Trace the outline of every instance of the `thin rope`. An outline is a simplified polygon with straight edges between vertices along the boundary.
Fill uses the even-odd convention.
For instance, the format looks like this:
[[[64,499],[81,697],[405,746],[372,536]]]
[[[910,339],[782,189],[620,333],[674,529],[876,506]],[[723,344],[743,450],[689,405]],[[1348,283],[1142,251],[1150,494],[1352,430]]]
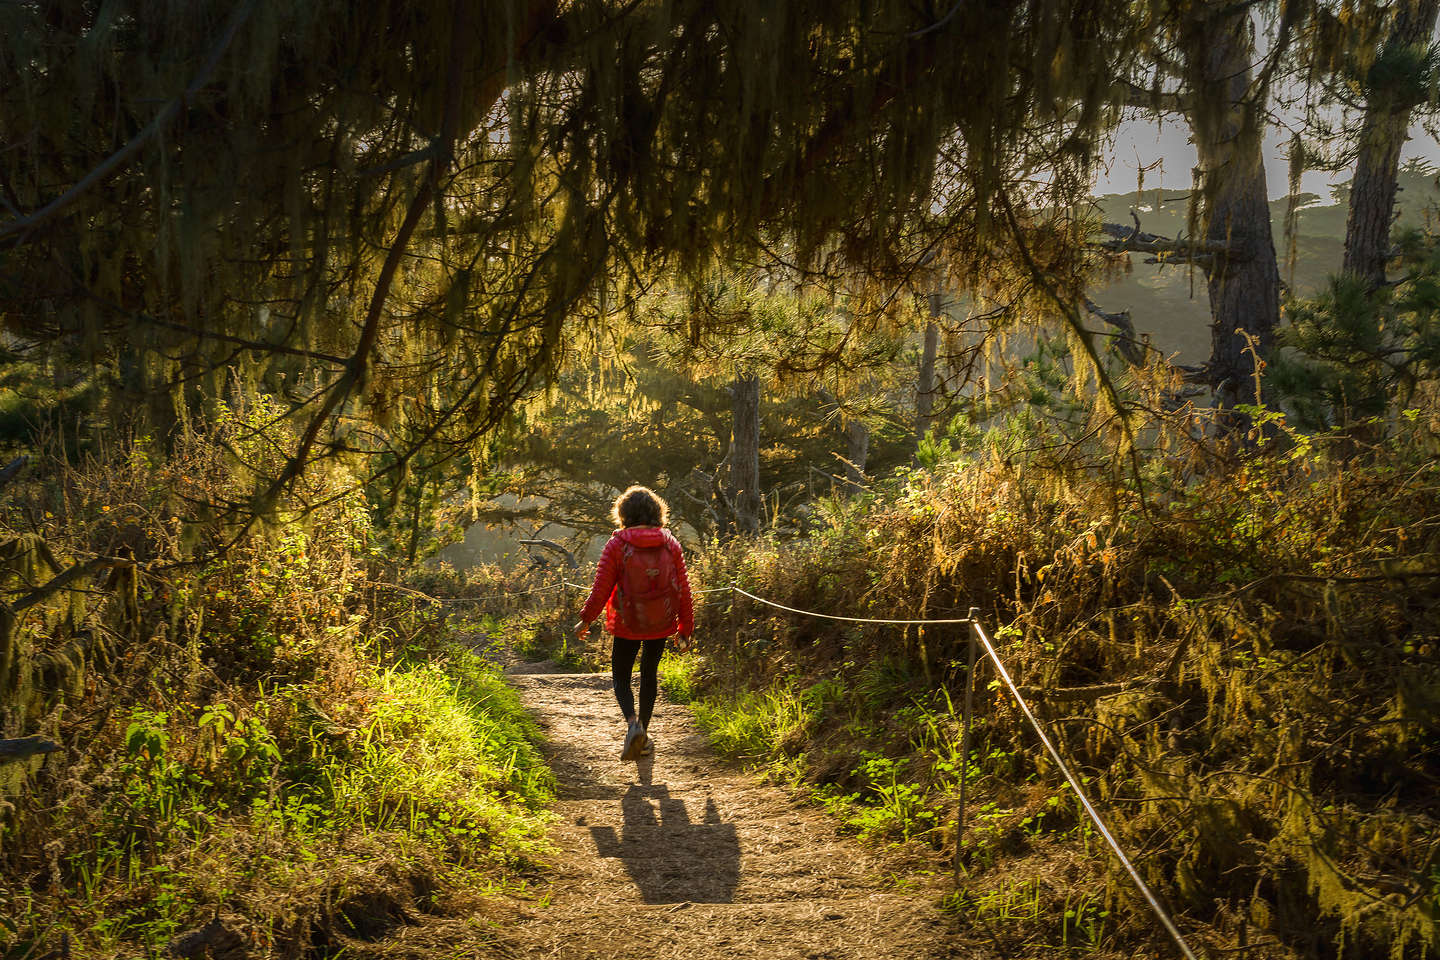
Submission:
[[[720,592],[726,592],[731,590],[731,586],[727,585],[721,587],[696,590],[691,590],[692,596],[702,595]],[[564,585],[567,586],[585,590],[589,590],[591,586],[564,580]]]
[[[1188,960],[1199,960],[1168,913],[1118,843],[1082,789],[1077,779],[1041,727],[979,623],[972,625],[1002,679],[1048,752],[1059,768],[1090,818],[1142,893],[1159,920]]]
[[[449,598],[435,597],[415,589],[376,581],[364,581],[364,585],[371,587],[385,589],[411,596],[436,604],[473,602],[522,596],[558,589],[561,584],[550,584],[521,591],[500,593],[478,596],[466,596]]]
[[[559,589],[560,584],[551,584],[517,592],[493,594],[477,597],[464,597],[442,600],[439,602],[461,602],[497,599],[522,596]]]
[[[916,619],[861,618],[826,614],[787,606],[755,595],[738,587],[733,587],[734,592],[771,607],[793,613],[836,621],[898,625],[925,625],[968,624],[973,622],[970,618]]]

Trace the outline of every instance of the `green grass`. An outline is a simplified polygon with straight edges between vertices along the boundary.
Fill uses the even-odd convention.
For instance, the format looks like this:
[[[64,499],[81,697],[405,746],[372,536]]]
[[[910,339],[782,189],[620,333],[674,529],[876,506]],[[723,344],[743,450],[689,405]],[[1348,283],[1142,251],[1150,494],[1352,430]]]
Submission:
[[[758,764],[780,760],[792,755],[786,748],[803,740],[813,720],[813,716],[802,695],[792,684],[783,683],[769,689],[743,692],[737,701],[707,698],[691,703],[698,721],[718,751],[726,756]]]
[[[853,831],[869,839],[937,839],[951,791],[958,785],[958,726],[948,714],[914,703],[898,710],[893,707],[903,682],[891,664],[880,664],[802,686],[787,679],[765,689],[741,691],[737,699],[715,694],[697,697],[693,684],[700,665],[685,664],[671,681],[688,693],[692,712],[718,752],[794,785],[806,784],[807,796],[827,807]],[[815,782],[823,770],[844,782]]]
[[[333,811],[331,826],[343,829],[355,825],[400,831],[448,850],[453,861],[472,863],[494,860],[514,864],[531,858],[540,847],[537,813],[553,798],[553,776],[536,749],[539,732],[495,667],[460,648],[452,648],[443,661],[381,672],[375,679],[372,718],[360,734],[361,748],[353,760],[328,763],[319,774],[325,787],[319,799]]]
[[[697,698],[700,678],[699,672],[703,662],[699,654],[691,653],[682,655],[668,650],[659,665],[659,687],[670,701],[679,704],[690,704]]]
[[[594,628],[586,640],[577,639],[567,626],[563,629],[557,624],[554,610],[526,610],[485,618],[489,632],[493,635],[502,636],[507,647],[516,655],[529,662],[550,661],[563,670],[585,672],[608,669],[608,637],[598,628]]]
[[[962,765],[962,722],[944,689],[924,695],[913,677],[894,661],[844,665],[840,672],[803,686],[787,678],[761,690],[744,690],[733,700],[721,690],[703,691],[695,679],[703,674],[703,662],[692,660],[675,663],[670,681],[689,698],[690,707],[718,752],[798,788],[807,798],[824,806],[851,831],[870,841],[918,840],[939,848],[954,843],[954,817]],[[982,717],[973,731],[968,773],[972,806],[965,855],[968,863],[993,865],[1000,849],[1021,841],[1032,844],[1046,838],[1070,838],[1086,844],[1091,834],[1063,785],[1042,786],[1024,777],[1025,796],[1008,805],[977,802],[975,790],[981,785],[1003,783],[1014,777],[1025,745],[989,737],[990,722]]]
[[[555,781],[539,750],[540,732],[496,667],[464,648],[451,646],[427,662],[407,663],[357,676],[349,692],[357,722],[342,725],[317,715],[310,686],[277,686],[245,704],[176,705],[165,711],[136,707],[123,724],[119,759],[91,807],[76,805],[57,811],[50,832],[72,838],[57,854],[59,887],[0,886],[0,956],[31,942],[54,943],[63,933],[88,951],[160,954],[177,934],[202,923],[221,904],[240,909],[255,922],[270,916],[275,947],[285,939],[284,918],[312,899],[341,896],[333,890],[393,888],[406,897],[415,876],[475,889],[530,875],[549,852],[545,834]]]

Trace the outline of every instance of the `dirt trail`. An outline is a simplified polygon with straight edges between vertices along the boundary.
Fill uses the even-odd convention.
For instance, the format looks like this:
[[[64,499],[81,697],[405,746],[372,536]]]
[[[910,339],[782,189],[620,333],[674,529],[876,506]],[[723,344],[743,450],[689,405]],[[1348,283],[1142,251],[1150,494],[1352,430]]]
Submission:
[[[606,674],[516,674],[510,678],[547,733],[559,788],[554,839],[559,849],[549,904],[528,908],[506,936],[518,956],[574,958],[745,958],[827,960],[846,958],[976,958],[982,954],[961,944],[953,924],[934,907],[937,889],[899,890],[884,877],[901,864],[887,854],[840,836],[825,812],[797,806],[781,791],[719,761],[685,709],[660,702],[650,729],[659,744],[653,762],[620,763],[623,730]]]

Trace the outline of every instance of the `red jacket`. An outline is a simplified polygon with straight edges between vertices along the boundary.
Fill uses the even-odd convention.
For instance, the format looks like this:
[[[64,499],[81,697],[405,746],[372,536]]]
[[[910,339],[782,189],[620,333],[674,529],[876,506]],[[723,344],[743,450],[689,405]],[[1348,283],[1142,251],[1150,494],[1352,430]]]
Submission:
[[[661,639],[678,631],[684,638],[693,635],[694,623],[692,597],[680,544],[668,529],[657,527],[631,527],[615,531],[603,550],[590,594],[580,614],[580,620],[588,624],[597,617],[603,604],[606,614],[606,629],[614,635],[632,639]],[[678,579],[679,600],[676,621],[664,631],[645,631],[622,622],[624,613],[617,608],[615,601],[616,587],[619,581],[625,543],[638,548],[667,545],[671,551]]]

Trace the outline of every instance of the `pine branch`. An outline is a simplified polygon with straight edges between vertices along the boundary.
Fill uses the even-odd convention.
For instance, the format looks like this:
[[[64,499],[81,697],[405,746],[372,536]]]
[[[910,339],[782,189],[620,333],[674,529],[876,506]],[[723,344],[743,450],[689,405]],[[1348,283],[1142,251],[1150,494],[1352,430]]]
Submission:
[[[344,366],[350,361],[346,358],[335,355],[273,343],[257,341],[242,337],[164,320],[141,313],[132,313],[131,318],[154,325],[189,334],[199,339],[207,339],[234,344],[244,349],[259,353],[292,356]]]
[[[199,71],[181,94],[167,103],[145,128],[122,147],[99,164],[63,194],[33,213],[0,225],[0,240],[18,236],[17,242],[24,242],[25,235],[62,213],[83,195],[106,180],[115,171],[128,162],[147,144],[183,113],[202,89],[207,85],[224,54],[256,5],[255,0],[251,0],[236,7],[222,35]]]
[[[1142,512],[1149,518],[1150,510],[1136,450],[1135,431],[1127,412],[1127,406],[1114,381],[1105,370],[1091,333],[1084,325],[1075,304],[1061,295],[1050,282],[1031,252],[1008,192],[1002,187],[997,193],[997,198],[1004,213],[1018,254],[1032,281],[1058,309],[1065,323],[1074,334],[1085,357],[1090,363],[1098,392],[1104,399],[1126,440],[1127,453]]]
[[[355,350],[345,364],[345,372],[325,390],[319,406],[303,433],[294,453],[259,501],[262,511],[298,478],[310,464],[311,455],[320,433],[337,409],[363,384],[380,331],[380,325],[392,283],[416,231],[439,186],[442,173],[454,163],[454,141],[458,133],[464,75],[465,44],[469,38],[467,6],[463,0],[456,0],[452,13],[451,42],[447,67],[446,96],[440,131],[430,167],[411,200],[404,219],[392,241],[375,282]],[[482,84],[479,101],[491,109],[504,90],[505,74],[499,69],[488,72]],[[543,15],[554,10],[549,0],[536,0],[527,36],[517,39],[517,49],[523,49],[544,25]],[[251,525],[247,522],[238,535],[243,537]]]
[[[942,48],[927,31],[922,30],[911,36],[905,36],[894,52],[894,58],[879,70],[879,78],[869,102],[863,105],[850,104],[830,115],[821,122],[802,151],[793,173],[802,180],[833,159],[836,151],[841,149],[858,130],[873,128],[902,92],[913,90],[921,77],[934,66]],[[766,185],[767,206],[779,205],[782,192],[793,184],[772,182]],[[960,8],[957,2],[952,14]]]
[[[915,39],[940,30],[947,26],[954,18],[964,4],[964,0],[955,0],[948,12],[938,20],[922,28],[910,32],[905,35],[907,39]]]
[[[1125,404],[1114,383],[1107,373],[1090,331],[1085,327],[1074,304],[1062,296],[1049,281],[1045,273],[1036,261],[1025,238],[1023,229],[1007,191],[1002,188],[997,193],[997,198],[1008,225],[1018,254],[1032,281],[1059,311],[1065,323],[1075,335],[1094,372],[1098,389],[1110,408],[1121,420],[1122,428],[1128,433],[1131,428],[1125,415]]]

